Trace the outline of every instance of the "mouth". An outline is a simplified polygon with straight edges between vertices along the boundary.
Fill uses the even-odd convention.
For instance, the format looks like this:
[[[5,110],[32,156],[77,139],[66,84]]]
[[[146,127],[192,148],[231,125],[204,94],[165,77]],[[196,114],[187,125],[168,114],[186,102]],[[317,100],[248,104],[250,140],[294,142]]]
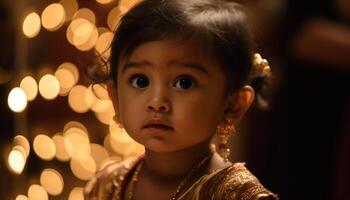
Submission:
[[[150,124],[145,126],[142,128],[151,129],[166,130],[173,130],[173,128],[169,126],[162,124]]]

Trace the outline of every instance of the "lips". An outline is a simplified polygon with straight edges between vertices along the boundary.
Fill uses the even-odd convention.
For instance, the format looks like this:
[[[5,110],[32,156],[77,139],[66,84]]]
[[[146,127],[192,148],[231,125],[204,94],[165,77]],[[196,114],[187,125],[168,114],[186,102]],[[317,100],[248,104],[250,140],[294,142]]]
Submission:
[[[167,130],[171,130],[173,129],[167,121],[159,119],[151,119],[151,120],[147,122],[145,126],[143,126],[143,128],[150,129],[156,129]]]
[[[144,126],[144,128],[148,128],[161,129],[172,129],[174,128],[161,124],[152,124]]]

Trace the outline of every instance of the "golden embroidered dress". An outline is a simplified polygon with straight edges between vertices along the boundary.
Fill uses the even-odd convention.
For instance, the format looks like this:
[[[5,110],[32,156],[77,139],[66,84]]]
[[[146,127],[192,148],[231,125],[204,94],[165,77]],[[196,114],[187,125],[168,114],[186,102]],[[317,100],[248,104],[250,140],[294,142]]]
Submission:
[[[204,175],[198,180],[188,189],[179,196],[176,200],[256,200],[260,199],[267,200],[273,200],[278,199],[277,196],[262,186],[256,177],[251,173],[248,170],[244,165],[244,163],[235,163],[227,167],[208,174]],[[110,165],[102,171],[87,184],[85,190],[90,192],[85,194],[85,200],[123,200],[123,193],[125,189],[127,177],[131,176],[135,169],[139,160],[134,160],[128,159],[128,160]]]

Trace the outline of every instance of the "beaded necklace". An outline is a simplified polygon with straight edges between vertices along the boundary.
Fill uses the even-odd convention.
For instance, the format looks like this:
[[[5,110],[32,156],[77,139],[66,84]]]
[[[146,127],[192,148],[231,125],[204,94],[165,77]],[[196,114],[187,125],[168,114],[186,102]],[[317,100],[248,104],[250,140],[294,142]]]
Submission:
[[[205,164],[211,157],[213,153],[210,153],[210,154],[204,157],[186,176],[181,182],[177,188],[175,192],[170,198],[170,200],[175,200],[179,197],[178,196],[182,191],[197,170]],[[139,174],[144,164],[143,160],[141,160],[138,164],[136,168],[130,181],[130,191],[128,192],[127,199],[129,200],[133,200],[135,186],[139,178]]]

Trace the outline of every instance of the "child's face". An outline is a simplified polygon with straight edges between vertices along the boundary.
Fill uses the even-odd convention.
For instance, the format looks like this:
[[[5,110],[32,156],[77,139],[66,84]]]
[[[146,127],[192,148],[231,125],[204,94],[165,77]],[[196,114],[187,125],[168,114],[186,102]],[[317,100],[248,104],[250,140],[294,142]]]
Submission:
[[[166,40],[145,43],[137,47],[130,55],[128,59],[122,58],[119,64],[117,82],[117,91],[116,96],[112,97],[114,105],[118,113],[120,121],[133,139],[144,145],[147,149],[158,152],[169,152],[179,150],[193,146],[210,138],[214,134],[218,122],[222,119],[224,111],[228,104],[224,94],[225,78],[224,74],[213,58],[193,42],[177,42]],[[149,124],[162,124],[172,128],[167,128],[163,126],[148,126]]]

